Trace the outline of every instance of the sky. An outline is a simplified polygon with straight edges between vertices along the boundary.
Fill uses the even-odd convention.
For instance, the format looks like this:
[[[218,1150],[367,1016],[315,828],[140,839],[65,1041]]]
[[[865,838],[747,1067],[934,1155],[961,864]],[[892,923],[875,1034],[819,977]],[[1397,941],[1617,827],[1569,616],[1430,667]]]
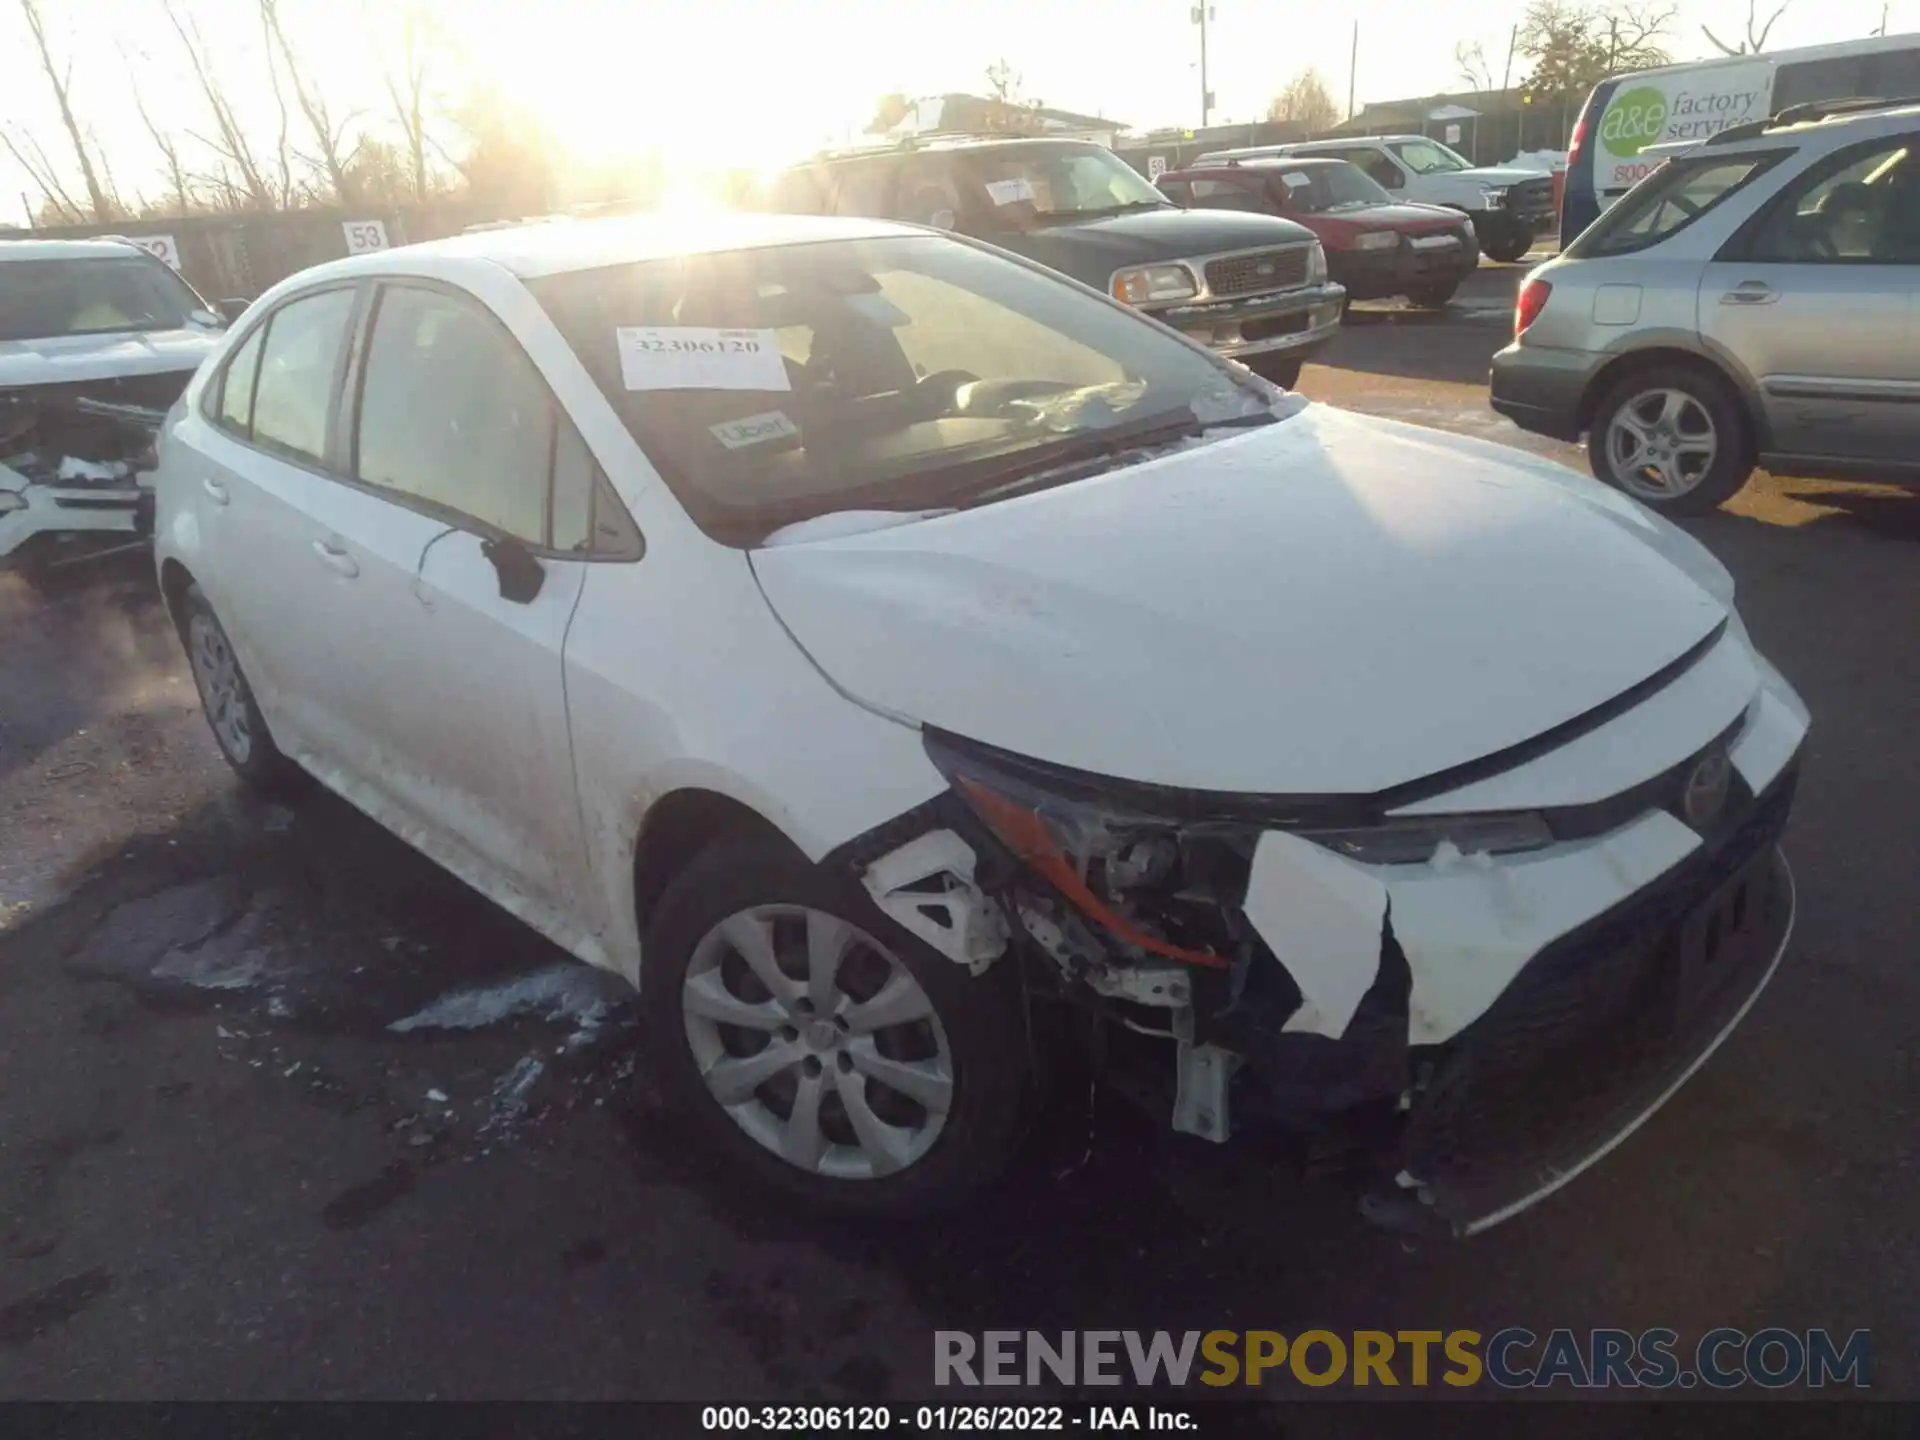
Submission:
[[[1023,97],[1148,128],[1199,122],[1198,30],[1189,19],[1190,0],[856,0],[705,0],[667,5],[655,0],[411,0],[440,17],[468,51],[459,77],[487,74],[545,118],[562,140],[590,160],[661,146],[682,162],[772,163],[828,142],[857,138],[881,93],[983,92],[986,67],[1003,57],[1019,75]],[[1448,5],[1366,0],[1296,6],[1269,0],[1216,0],[1208,37],[1215,122],[1255,119],[1287,78],[1312,65],[1345,106],[1354,22],[1359,24],[1357,103],[1465,89],[1453,57],[1457,42],[1482,43],[1498,81],[1524,0],[1455,0]],[[72,58],[75,107],[106,150],[121,190],[159,193],[158,157],[132,103],[136,86],[156,122],[168,130],[207,129],[207,119],[159,0],[39,0],[56,52]],[[399,4],[380,0],[280,0],[282,17],[339,110],[385,111],[379,66],[397,45]],[[265,83],[255,0],[175,0],[196,17],[258,138],[274,113]],[[45,78],[35,71],[18,0],[0,0],[0,53],[20,68],[0,90],[0,127],[33,135],[60,164],[71,192],[78,182]],[[1865,36],[1881,23],[1882,0],[1793,0],[1770,38],[1770,50]],[[1670,47],[1683,60],[1716,54],[1699,31],[1703,21],[1727,39],[1744,30],[1747,0],[1679,0],[1682,18]],[[28,176],[0,149],[0,218],[20,224]],[[1920,31],[1920,0],[1888,0],[1889,32]]]

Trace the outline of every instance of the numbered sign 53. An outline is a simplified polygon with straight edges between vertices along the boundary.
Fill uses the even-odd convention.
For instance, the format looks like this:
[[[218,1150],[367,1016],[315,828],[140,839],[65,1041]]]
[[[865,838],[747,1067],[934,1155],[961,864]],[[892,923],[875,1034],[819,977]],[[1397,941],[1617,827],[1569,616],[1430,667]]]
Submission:
[[[388,249],[388,238],[382,221],[376,220],[344,221],[342,227],[349,256]]]
[[[177,272],[181,269],[175,238],[170,235],[143,235],[128,237],[131,242],[162,261]]]

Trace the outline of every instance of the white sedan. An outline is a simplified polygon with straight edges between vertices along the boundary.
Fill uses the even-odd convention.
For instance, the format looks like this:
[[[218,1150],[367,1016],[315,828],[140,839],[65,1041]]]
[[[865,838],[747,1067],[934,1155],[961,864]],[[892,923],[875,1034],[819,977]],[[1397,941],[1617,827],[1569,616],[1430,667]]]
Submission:
[[[889,1210],[949,1201],[996,1172],[1036,1107],[1034,1046],[1090,1032],[1177,1129],[1218,1142],[1255,1127],[1350,1135],[1363,1208],[1385,1223],[1472,1232],[1555,1190],[1648,1117],[1739,1023],[1784,953],[1794,898],[1780,852],[1807,712],[1746,637],[1725,570],[1686,535],[1589,479],[1506,450],[1307,404],[1084,287],[960,238],[882,223],[748,216],[531,225],[342,261],[298,274],[261,298],[193,382],[160,442],[159,575],[221,749],[245,781],[272,788],[307,772],[577,956],[635,983],[667,1091],[724,1152],[777,1188],[841,1209]],[[1037,1011],[1069,1007],[1078,1024],[1035,1024]]]

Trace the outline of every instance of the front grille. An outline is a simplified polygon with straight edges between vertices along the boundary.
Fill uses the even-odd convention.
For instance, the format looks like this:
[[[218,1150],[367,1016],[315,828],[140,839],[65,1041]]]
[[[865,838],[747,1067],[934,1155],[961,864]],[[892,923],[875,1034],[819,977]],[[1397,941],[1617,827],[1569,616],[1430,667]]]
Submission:
[[[1230,297],[1296,287],[1305,283],[1308,269],[1308,247],[1298,247],[1255,252],[1208,261],[1205,267],[1205,277],[1211,294],[1220,297]]]
[[[1519,182],[1511,186],[1508,193],[1508,205],[1510,209],[1527,214],[1552,210],[1552,182],[1550,178],[1537,178]]]
[[[1710,852],[1534,957],[1488,1012],[1436,1056],[1438,1068],[1410,1118],[1404,1141],[1405,1167],[1430,1185],[1440,1211],[1458,1224],[1491,1212],[1539,1188],[1587,1156],[1644,1110],[1722,1028],[1769,963],[1789,898],[1774,870],[1772,852],[1792,806],[1792,774],[1777,783]],[[1727,896],[1752,923],[1712,976],[1714,988],[1682,1006],[1680,952],[1687,921]]]

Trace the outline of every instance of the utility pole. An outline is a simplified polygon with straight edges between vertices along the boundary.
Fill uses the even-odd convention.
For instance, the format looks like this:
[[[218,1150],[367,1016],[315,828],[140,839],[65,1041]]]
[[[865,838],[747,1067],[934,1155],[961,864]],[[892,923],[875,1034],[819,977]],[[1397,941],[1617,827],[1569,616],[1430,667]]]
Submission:
[[[1347,113],[1347,119],[1351,120],[1355,112],[1355,103],[1357,91],[1357,56],[1360,26],[1357,17],[1354,22],[1350,56],[1349,103]]]
[[[1511,28],[1509,49],[1501,87],[1503,91],[1509,89],[1511,84],[1511,73],[1517,45],[1518,23]]]
[[[1190,7],[1190,22],[1199,27],[1199,61],[1201,96],[1201,128],[1205,128],[1210,122],[1210,113],[1214,105],[1214,97],[1209,87],[1207,49],[1207,28],[1209,21],[1216,17],[1213,5],[1202,3]]]

